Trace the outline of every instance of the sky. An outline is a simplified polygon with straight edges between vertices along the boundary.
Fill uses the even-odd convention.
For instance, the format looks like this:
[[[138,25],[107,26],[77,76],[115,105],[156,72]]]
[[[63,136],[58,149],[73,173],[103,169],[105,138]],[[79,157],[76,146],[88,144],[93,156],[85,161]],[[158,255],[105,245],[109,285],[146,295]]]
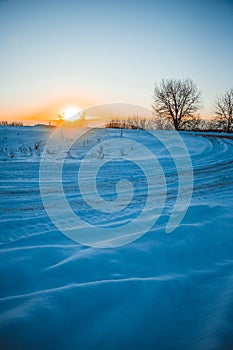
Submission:
[[[0,120],[16,120],[33,119],[38,121],[56,118],[57,114],[69,107],[75,106],[79,109],[84,109],[97,104],[119,102],[137,104],[150,108],[153,102],[153,87],[164,78],[182,79],[187,77],[193,79],[202,93],[202,103],[201,114],[206,117],[212,113],[215,99],[233,86],[233,0],[195,0],[132,1],[56,0],[0,0]]]

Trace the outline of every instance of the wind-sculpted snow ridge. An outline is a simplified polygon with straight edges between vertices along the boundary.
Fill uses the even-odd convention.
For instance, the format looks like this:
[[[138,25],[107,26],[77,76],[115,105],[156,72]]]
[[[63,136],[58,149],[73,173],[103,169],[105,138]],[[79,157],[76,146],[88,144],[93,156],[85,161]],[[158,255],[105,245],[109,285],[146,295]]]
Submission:
[[[177,174],[173,160],[160,142],[155,143],[144,130],[126,130],[122,135],[141,142],[153,150],[165,174],[167,190],[165,205],[157,222],[145,235],[129,244],[119,247],[104,249],[78,244],[60,233],[48,216],[41,198],[39,184],[39,162],[51,131],[41,129],[11,128],[5,133],[0,127],[0,140],[2,147],[0,166],[0,209],[1,247],[0,329],[1,349],[83,349],[166,349],[183,350],[233,349],[233,292],[233,231],[233,140],[213,136],[203,137],[198,134],[180,133],[191,155],[194,178],[194,189],[191,203],[183,220],[171,234],[166,234],[166,227],[177,196]],[[120,130],[96,130],[82,138],[66,155],[63,170],[63,185],[67,200],[74,212],[90,223],[102,227],[120,227],[139,215],[145,204],[147,185],[143,172],[125,159],[127,155],[149,164],[150,159],[145,159],[144,149],[137,147],[122,147]],[[122,212],[103,213],[91,208],[84,200],[77,185],[80,162],[88,151],[91,160],[117,155],[117,161],[109,162],[99,172],[97,186],[104,199],[110,201],[116,198],[116,181],[122,178],[130,180],[134,189],[132,201]],[[63,154],[63,149],[50,149],[48,156],[52,162],[59,162]],[[34,147],[32,154],[20,153],[20,147],[31,147],[40,142],[40,155]],[[57,187],[50,187],[47,196],[54,195]],[[120,143],[111,145],[111,138],[118,138]],[[14,157],[10,156],[9,148],[13,149]],[[169,137],[169,132],[164,132],[162,137]],[[103,150],[98,146],[104,141]],[[158,180],[158,192],[161,187]]]

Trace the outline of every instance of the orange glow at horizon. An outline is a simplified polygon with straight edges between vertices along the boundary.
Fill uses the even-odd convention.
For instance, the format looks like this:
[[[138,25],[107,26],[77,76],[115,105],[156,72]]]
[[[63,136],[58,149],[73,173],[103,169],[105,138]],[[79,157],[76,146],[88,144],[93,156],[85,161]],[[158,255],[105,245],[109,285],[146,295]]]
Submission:
[[[59,114],[64,114],[64,119],[72,118],[75,114],[80,113],[91,106],[95,105],[98,101],[95,101],[80,97],[71,97],[69,98],[63,98],[58,100],[51,103],[46,103],[39,105],[35,106],[33,109],[29,102],[25,107],[21,106],[16,107],[10,106],[10,108],[3,108],[0,112],[0,121],[6,121],[10,122],[14,121],[18,121],[22,122],[26,125],[30,125],[42,123],[50,124],[56,124],[57,119]]]

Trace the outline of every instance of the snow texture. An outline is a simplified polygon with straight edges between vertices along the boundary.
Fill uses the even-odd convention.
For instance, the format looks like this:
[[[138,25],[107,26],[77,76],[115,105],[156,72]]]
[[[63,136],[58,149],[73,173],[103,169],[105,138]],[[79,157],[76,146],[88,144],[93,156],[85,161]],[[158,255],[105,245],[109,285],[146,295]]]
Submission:
[[[0,298],[0,329],[1,349],[25,350],[30,349],[158,349],[229,350],[233,348],[233,186],[233,140],[185,132],[181,134],[191,156],[194,174],[194,190],[191,203],[184,219],[172,234],[165,234],[165,228],[177,194],[177,176],[174,163],[160,143],[153,143],[149,135],[142,130],[128,130],[123,132],[123,136],[140,142],[154,151],[165,173],[167,185],[167,196],[165,206],[159,220],[147,234],[132,243],[118,248],[100,249],[80,245],[68,239],[54,226],[44,209],[40,194],[39,181],[39,169],[41,156],[51,130],[38,127],[0,127],[0,227],[1,231]],[[121,149],[120,130],[101,129],[92,131],[83,137],[66,155],[63,178],[65,192],[70,205],[75,212],[88,222],[106,227],[119,227],[139,214],[145,204],[147,189],[143,172],[131,162],[123,160],[127,153],[136,158],[144,158],[139,149]],[[102,159],[114,151],[118,161],[107,163],[100,172],[97,186],[105,201],[116,198],[116,184],[121,177],[130,181],[134,188],[132,203],[121,213],[100,213],[87,205],[80,194],[77,183],[77,175],[81,159],[95,146],[92,159]],[[62,157],[62,149],[52,149],[47,152],[53,162]],[[119,137],[119,148],[111,149],[111,137]],[[102,141],[109,142],[109,148],[100,146]]]

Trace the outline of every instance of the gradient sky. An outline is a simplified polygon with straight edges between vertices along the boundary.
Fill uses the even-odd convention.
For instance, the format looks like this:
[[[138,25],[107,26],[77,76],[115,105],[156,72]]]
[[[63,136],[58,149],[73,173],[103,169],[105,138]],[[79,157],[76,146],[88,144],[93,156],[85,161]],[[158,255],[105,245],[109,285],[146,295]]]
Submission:
[[[96,104],[112,102],[124,102],[143,105],[147,107],[151,106],[154,83],[159,83],[162,78],[193,78],[202,92],[203,102],[202,115],[210,114],[215,97],[233,86],[233,0],[178,1],[174,0],[152,1],[133,1],[51,0],[30,1],[26,0],[0,0],[0,119],[35,118],[39,119],[56,117],[57,113],[71,104],[83,108]]]

